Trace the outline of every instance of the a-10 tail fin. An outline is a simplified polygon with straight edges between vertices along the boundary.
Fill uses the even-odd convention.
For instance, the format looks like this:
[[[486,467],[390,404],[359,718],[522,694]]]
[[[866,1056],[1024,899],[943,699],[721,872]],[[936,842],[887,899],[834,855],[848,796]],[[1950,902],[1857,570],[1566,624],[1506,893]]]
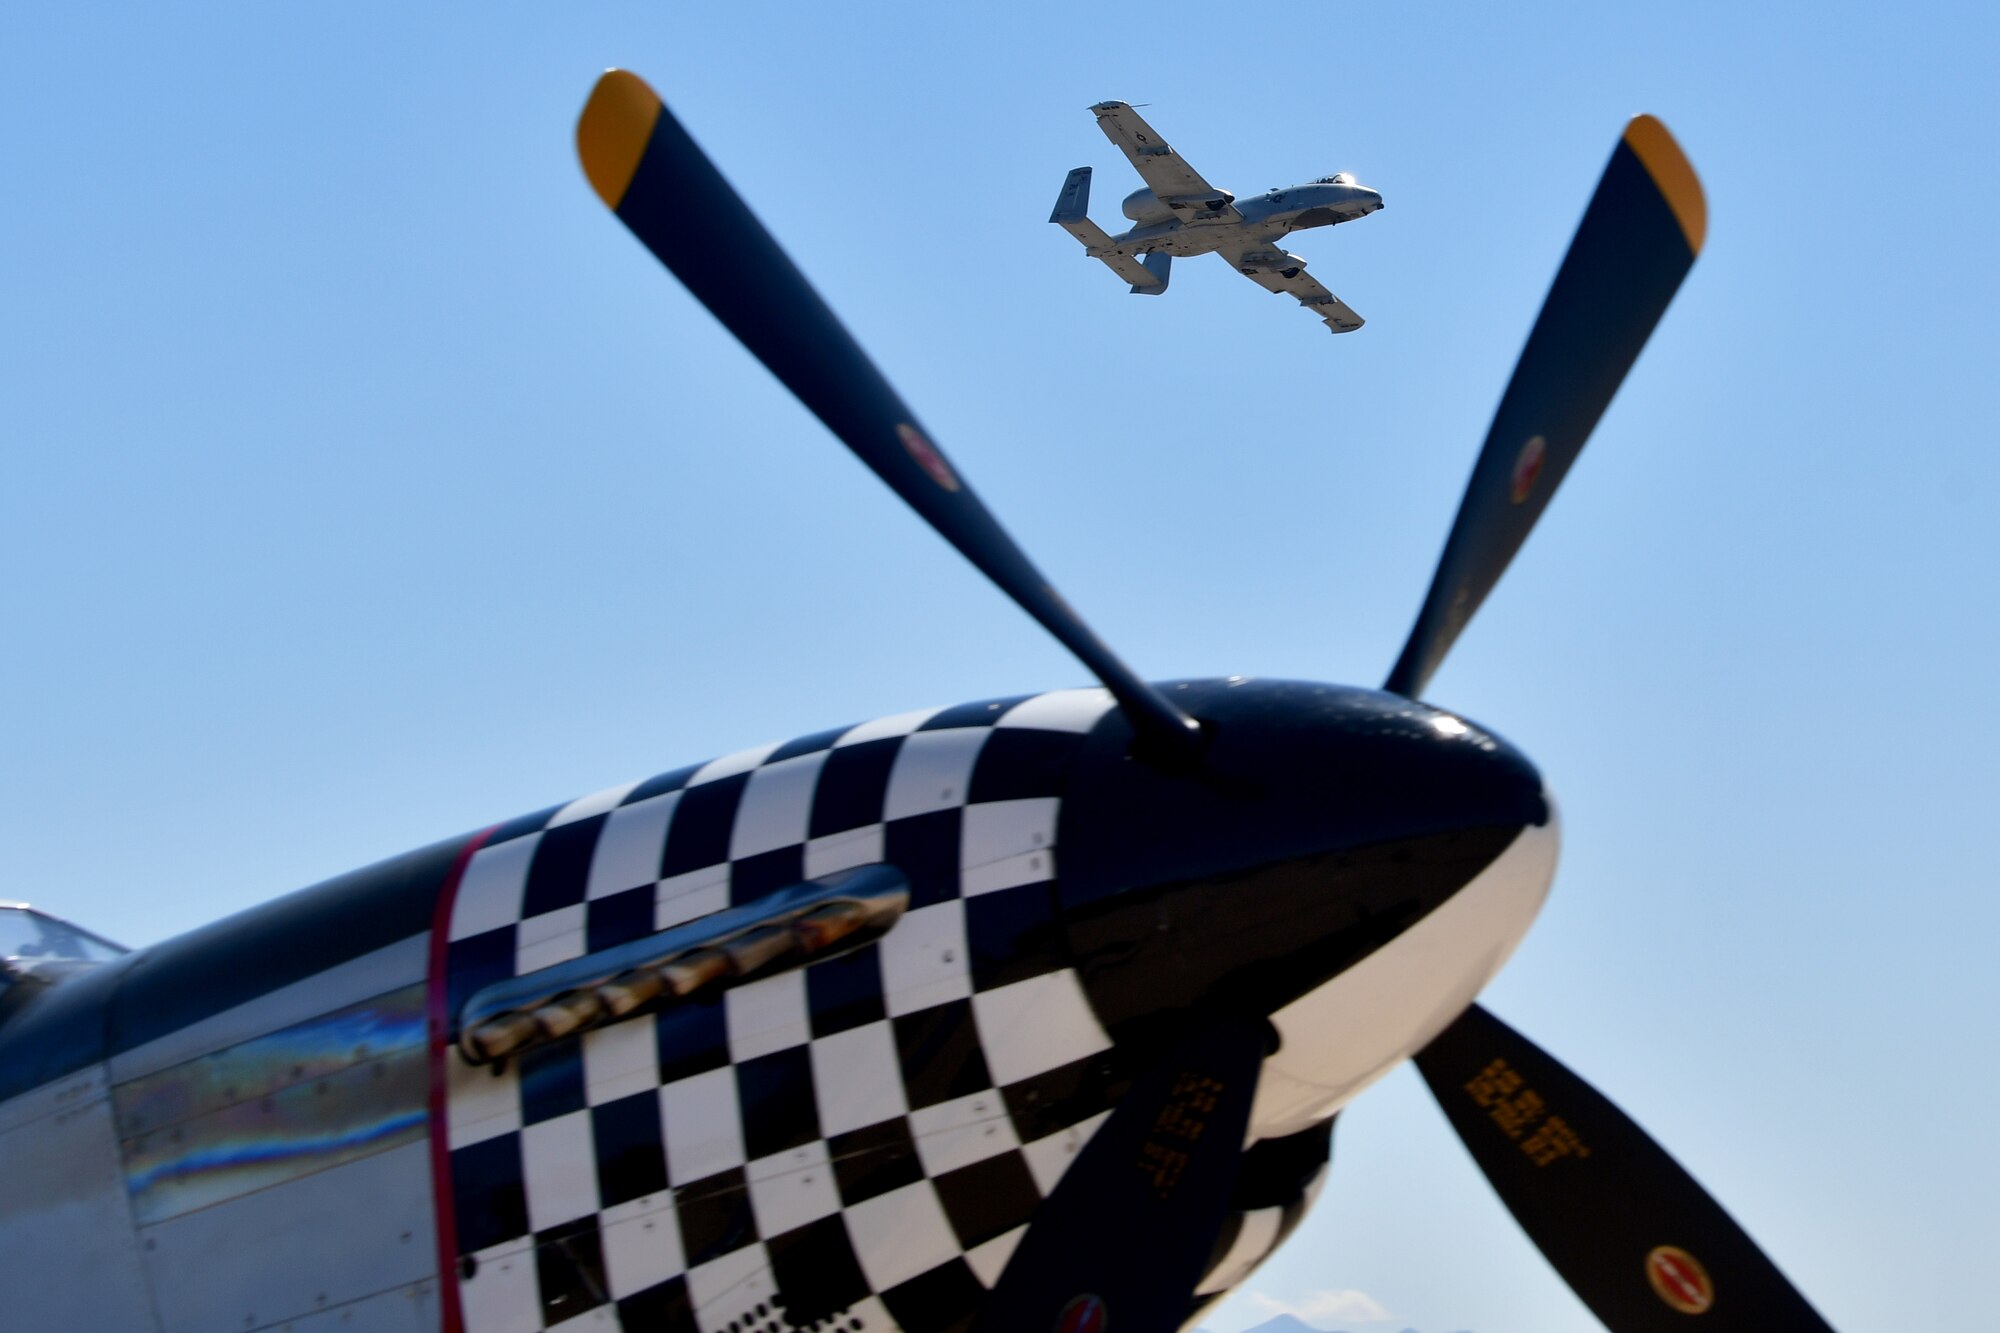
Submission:
[[[1068,174],[1049,221],[1064,228],[1084,245],[1089,256],[1100,260],[1129,283],[1134,294],[1161,294],[1167,289],[1170,255],[1149,253],[1143,263],[1130,253],[1118,248],[1113,239],[1087,216],[1092,167],[1075,168]]]

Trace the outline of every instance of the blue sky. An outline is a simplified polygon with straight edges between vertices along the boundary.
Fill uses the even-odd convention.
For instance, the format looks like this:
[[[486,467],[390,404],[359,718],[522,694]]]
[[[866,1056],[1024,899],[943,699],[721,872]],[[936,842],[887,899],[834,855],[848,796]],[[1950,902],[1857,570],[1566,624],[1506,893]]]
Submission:
[[[1278,9],[747,5],[9,8],[0,15],[0,348],[11,464],[0,502],[6,624],[1,822],[12,894],[139,944],[404,848],[683,761],[909,707],[1078,683],[1080,670],[837,447],[607,217],[573,163],[572,122],[599,68],[627,64],[652,80],[833,302],[1016,536],[1120,653],[1153,677],[1241,672],[1376,683],[1408,630],[1488,414],[1624,118],[1652,110],[1683,140],[1711,199],[1709,247],[1556,504],[1431,689],[1534,754],[1565,806],[1566,854],[1550,904],[1489,1001],[1631,1110],[1715,1190],[1842,1330],[1990,1324],[1981,1275],[1999,1233],[1992,828],[2000,778],[1983,715],[1998,681],[1993,213],[1996,20],[1987,6],[1302,6]],[[1229,1333],[1289,1304],[1362,1331],[1567,1333],[1596,1327],[1520,1237],[1407,1071],[1368,1094],[1341,1123],[1331,1184],[1313,1218],[1213,1327]],[[1100,222],[1133,182],[1084,108],[1108,96],[1136,102],[1201,171],[1239,194],[1347,169],[1385,193],[1383,213],[1293,244],[1370,325],[1343,339],[1209,260],[1182,263],[1165,298],[1136,300],[1044,218],[1069,167],[1094,164]]]

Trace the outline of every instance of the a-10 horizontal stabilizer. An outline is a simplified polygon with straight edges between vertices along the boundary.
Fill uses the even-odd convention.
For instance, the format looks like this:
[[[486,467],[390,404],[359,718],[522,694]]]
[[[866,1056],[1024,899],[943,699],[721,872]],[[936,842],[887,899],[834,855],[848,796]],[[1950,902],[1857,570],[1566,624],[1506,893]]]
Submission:
[[[1090,239],[1082,232],[1076,230],[1078,223],[1101,237],[1103,232],[1088,221],[1087,214],[1093,168],[1084,165],[1068,173],[1049,221],[1071,230],[1088,244]]]
[[[1099,259],[1130,284],[1135,293],[1158,294],[1165,291],[1167,280],[1166,256],[1162,256],[1156,272],[1150,263],[1142,264],[1135,256],[1116,248],[1112,238],[1087,216],[1092,167],[1075,168],[1067,176],[1049,221],[1062,227],[1081,242],[1090,256]]]

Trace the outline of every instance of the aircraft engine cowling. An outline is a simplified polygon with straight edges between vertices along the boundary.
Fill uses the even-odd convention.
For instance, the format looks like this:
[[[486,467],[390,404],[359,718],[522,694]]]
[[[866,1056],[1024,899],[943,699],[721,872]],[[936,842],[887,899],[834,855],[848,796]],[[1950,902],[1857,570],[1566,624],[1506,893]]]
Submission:
[[[1150,189],[1141,188],[1126,196],[1121,205],[1121,210],[1126,218],[1138,224],[1144,225],[1167,221],[1174,217],[1174,213],[1166,204],[1162,203]]]

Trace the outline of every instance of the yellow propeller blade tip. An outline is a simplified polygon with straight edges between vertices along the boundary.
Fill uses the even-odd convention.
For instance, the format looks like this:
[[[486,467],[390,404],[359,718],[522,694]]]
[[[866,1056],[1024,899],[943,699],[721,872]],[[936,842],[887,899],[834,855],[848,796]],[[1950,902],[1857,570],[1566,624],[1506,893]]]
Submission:
[[[662,101],[643,79],[625,70],[611,69],[599,78],[582,112],[577,127],[577,147],[583,169],[594,190],[612,210],[616,211],[633,179],[662,109]]]
[[[1674,214],[1693,253],[1698,255],[1704,245],[1707,222],[1707,207],[1700,181],[1682,149],[1665,125],[1652,115],[1641,114],[1630,121],[1623,135],[1624,141],[1638,157]]]

